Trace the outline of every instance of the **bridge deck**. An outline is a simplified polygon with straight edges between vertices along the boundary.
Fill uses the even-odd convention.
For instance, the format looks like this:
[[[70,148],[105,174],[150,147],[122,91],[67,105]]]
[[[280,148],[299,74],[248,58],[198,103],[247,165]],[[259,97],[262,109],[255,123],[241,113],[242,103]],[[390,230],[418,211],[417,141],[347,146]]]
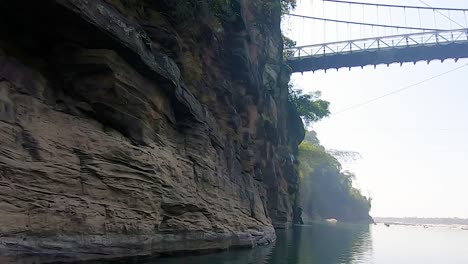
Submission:
[[[292,68],[294,72],[314,71],[319,70],[337,69],[345,67],[363,67],[369,65],[373,65],[399,63],[438,60],[468,58],[468,29],[459,29],[457,30],[450,30],[423,32],[414,34],[382,37],[312,45],[291,48],[285,50],[291,55],[288,59],[288,63]]]
[[[348,67],[363,67],[369,65],[373,65],[399,63],[425,61],[453,59],[468,58],[468,41],[465,42],[451,43],[435,45],[401,47],[389,49],[359,51],[346,53],[328,54],[321,56],[311,56],[298,58],[294,57],[289,59],[288,62],[294,72],[301,72],[321,70],[336,69]]]

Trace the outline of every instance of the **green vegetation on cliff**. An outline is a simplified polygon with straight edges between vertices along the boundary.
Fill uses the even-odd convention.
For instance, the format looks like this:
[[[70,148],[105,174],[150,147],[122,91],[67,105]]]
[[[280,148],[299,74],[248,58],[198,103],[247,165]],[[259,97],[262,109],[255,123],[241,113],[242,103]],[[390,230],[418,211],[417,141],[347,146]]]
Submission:
[[[307,132],[305,139],[299,147],[299,172],[301,184],[300,194],[304,221],[309,221],[330,218],[334,218],[340,221],[351,222],[365,222],[370,221],[369,211],[371,207],[371,199],[364,196],[359,189],[355,188],[352,183],[355,177],[351,172],[343,171],[341,165],[337,159],[327,152],[316,137],[315,132]]]
[[[346,222],[372,222],[369,212],[371,207],[371,199],[364,196],[359,189],[353,187],[354,174],[348,171],[343,171],[341,163],[334,157],[348,154],[340,151],[326,151],[317,138],[314,131],[305,132],[305,138],[298,148],[299,173],[300,179],[299,193],[294,195],[295,213],[295,219],[297,223],[303,221],[308,222],[316,220],[331,218]],[[330,115],[330,102],[320,99],[322,93],[318,91],[306,93],[289,83],[288,96],[289,104],[295,113],[300,116],[305,126],[310,127],[312,123],[316,122]],[[283,48],[285,49],[297,46],[295,41],[283,35]],[[290,51],[284,49],[283,56],[285,61],[294,54]],[[282,1],[291,3],[287,8],[294,8],[295,1]],[[351,153],[353,157],[357,153]]]
[[[329,116],[330,113],[329,108],[330,102],[320,99],[321,94],[317,91],[312,93],[305,94],[302,90],[298,89],[292,89],[290,86],[289,95],[289,102],[294,106],[298,113],[305,123],[307,125],[320,120],[325,117]]]

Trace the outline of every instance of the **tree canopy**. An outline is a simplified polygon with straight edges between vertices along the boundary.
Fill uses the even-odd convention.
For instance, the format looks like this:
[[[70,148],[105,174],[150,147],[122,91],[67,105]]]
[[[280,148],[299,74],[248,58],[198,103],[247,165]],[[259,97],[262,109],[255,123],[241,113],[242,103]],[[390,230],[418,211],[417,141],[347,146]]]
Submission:
[[[289,92],[289,102],[296,108],[298,113],[304,121],[307,126],[312,123],[320,120],[330,115],[329,107],[330,103],[327,101],[320,99],[321,93],[317,91],[312,93],[303,93],[303,91],[299,89],[295,89],[290,85]]]
[[[283,14],[288,13],[288,12],[296,7],[297,1],[295,0],[282,0],[280,1],[281,5],[281,9]]]

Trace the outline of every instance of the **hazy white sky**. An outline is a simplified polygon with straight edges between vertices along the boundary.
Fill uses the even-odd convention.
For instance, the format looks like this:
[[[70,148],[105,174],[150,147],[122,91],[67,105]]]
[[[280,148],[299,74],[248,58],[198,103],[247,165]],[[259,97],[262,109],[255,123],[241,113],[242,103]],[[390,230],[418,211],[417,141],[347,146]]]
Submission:
[[[364,157],[356,163],[348,165],[348,168],[357,174],[358,184],[365,193],[371,193],[373,200],[372,216],[460,217],[468,217],[468,121],[468,84],[468,67],[431,81],[358,108],[332,116],[314,125],[322,144],[328,148],[357,151]],[[466,64],[468,60],[461,60],[456,63],[451,60],[443,63],[435,60],[428,65],[424,62],[409,64],[372,67],[334,70],[313,73],[295,74],[292,79],[297,86],[307,91],[321,90],[323,98],[331,102],[331,111],[336,112]],[[323,11],[320,0],[302,0],[295,13],[321,16]],[[430,5],[437,6],[468,7],[468,1],[426,0]],[[310,44],[312,33],[304,34],[300,25],[292,21],[289,25],[295,33],[300,32],[301,44]],[[336,25],[326,25],[326,41],[336,41]],[[322,42],[318,38],[324,38],[323,25],[316,25],[306,29],[316,33],[315,42]],[[345,13],[340,9],[336,10],[333,3],[326,8],[331,18],[336,14]],[[403,1],[393,0],[385,3],[419,5],[419,1]],[[353,10],[352,19],[359,21],[362,17],[362,10]],[[406,22],[419,24],[419,19],[412,18]],[[430,14],[423,14],[423,20],[430,21]],[[364,34],[357,27],[353,34]],[[380,23],[390,22],[381,17]],[[371,15],[371,10],[366,9],[364,13]],[[342,27],[338,31],[345,32],[346,26]]]

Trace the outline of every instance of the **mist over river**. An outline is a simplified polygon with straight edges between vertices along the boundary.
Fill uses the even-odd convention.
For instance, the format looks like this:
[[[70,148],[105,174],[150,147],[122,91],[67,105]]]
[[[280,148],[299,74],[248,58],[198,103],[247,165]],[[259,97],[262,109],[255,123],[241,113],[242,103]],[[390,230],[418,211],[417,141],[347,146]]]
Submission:
[[[313,225],[297,226],[290,230],[277,231],[277,243],[264,247],[260,247],[250,250],[235,250],[210,255],[183,257],[167,258],[144,262],[144,264],[156,263],[169,264],[245,264],[249,263],[256,264],[369,264],[412,264],[416,263],[427,264],[468,264],[468,231],[458,226],[433,226],[427,227],[415,225],[392,225],[388,227],[382,224],[366,226],[339,224],[335,226],[323,224],[315,224]]]

